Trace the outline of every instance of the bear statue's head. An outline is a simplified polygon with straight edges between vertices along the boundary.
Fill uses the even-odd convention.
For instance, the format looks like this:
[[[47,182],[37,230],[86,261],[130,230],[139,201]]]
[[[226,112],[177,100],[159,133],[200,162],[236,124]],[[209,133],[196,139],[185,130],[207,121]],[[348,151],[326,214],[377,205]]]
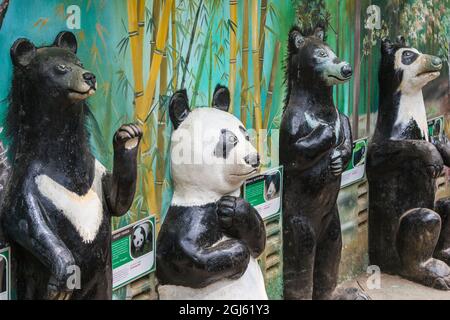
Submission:
[[[217,86],[214,93],[212,107],[197,108],[191,111],[189,105],[187,94],[185,90],[178,91],[172,96],[169,107],[170,117],[174,127],[171,142],[171,167],[174,184],[174,195],[172,205],[201,205],[217,201],[224,195],[232,194],[239,190],[244,181],[256,173],[260,165],[259,155],[250,142],[249,134],[243,124],[235,116],[228,112],[230,100],[230,95],[227,87]]]
[[[395,91],[393,92],[400,91],[405,94],[413,94],[419,91],[431,81],[439,77],[443,64],[442,60],[439,57],[423,54],[416,49],[407,45],[404,37],[399,36],[395,42],[385,39],[382,40],[381,48],[382,58],[379,73],[380,90],[386,94],[390,91]]]
[[[73,104],[84,100],[95,93],[97,87],[96,78],[94,74],[86,70],[76,55],[77,49],[77,41],[75,35],[70,32],[61,32],[57,36],[52,46],[36,47],[30,40],[22,38],[15,41],[11,48],[10,52],[12,60],[16,73],[20,73],[21,78],[27,82],[32,88],[27,88],[30,90],[34,89],[38,93],[44,93],[47,98],[57,102],[59,104]]]
[[[289,34],[288,54],[286,68],[290,85],[299,84],[308,87],[328,87],[349,81],[353,72],[350,64],[340,60],[329,46],[324,42],[325,32],[323,26],[317,26],[313,32],[303,32],[297,27],[293,27]]]

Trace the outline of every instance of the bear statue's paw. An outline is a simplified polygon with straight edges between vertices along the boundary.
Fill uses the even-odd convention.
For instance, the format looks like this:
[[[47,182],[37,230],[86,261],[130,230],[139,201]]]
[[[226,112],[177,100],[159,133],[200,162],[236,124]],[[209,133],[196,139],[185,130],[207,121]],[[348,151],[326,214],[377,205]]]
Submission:
[[[348,300],[352,301],[359,300],[371,300],[371,298],[363,291],[357,288],[351,287],[349,288],[337,288],[333,294],[332,296],[332,300]]]
[[[416,266],[411,266],[406,269],[401,270],[400,274],[406,278],[411,280],[436,289],[445,291],[450,290],[450,267],[444,262],[438,259],[430,258],[429,260]]]
[[[51,276],[48,283],[47,288],[47,299],[50,300],[68,300],[72,297],[73,290],[68,289],[66,284],[61,285],[61,281],[56,280],[55,276]]]
[[[217,207],[217,211],[220,223],[223,229],[227,230],[233,227],[242,227],[241,223],[242,224],[250,210],[250,204],[246,201],[244,199],[232,196],[223,196],[219,201]]]
[[[125,148],[126,150],[130,150],[135,149],[138,145],[143,134],[142,129],[138,125],[134,124],[127,124],[121,126],[116,132],[113,139],[113,142],[115,150],[122,149],[120,148]]]
[[[343,167],[343,161],[341,152],[340,152],[337,150],[335,150],[332,155],[329,168],[331,172],[334,176],[338,176],[341,175],[344,168]]]
[[[435,252],[435,257],[440,260],[444,262],[448,265],[450,266],[450,248],[442,250],[438,251],[440,252]]]

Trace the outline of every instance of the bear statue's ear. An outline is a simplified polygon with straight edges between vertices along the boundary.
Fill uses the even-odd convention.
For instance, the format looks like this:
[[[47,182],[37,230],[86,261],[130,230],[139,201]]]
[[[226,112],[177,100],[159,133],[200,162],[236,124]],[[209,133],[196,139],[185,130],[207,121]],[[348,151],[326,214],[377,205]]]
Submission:
[[[321,26],[317,26],[314,31],[314,37],[315,37],[320,40],[323,41],[325,37],[325,32],[323,27]]]
[[[389,39],[385,38],[383,40],[382,38],[381,48],[381,52],[384,54],[392,54],[392,53],[394,46],[393,44]]]
[[[174,93],[170,100],[169,105],[169,114],[172,124],[176,130],[182,122],[186,119],[190,112],[188,99],[186,90],[182,89]]]
[[[10,49],[10,53],[13,64],[18,67],[23,67],[27,66],[36,55],[36,48],[34,44],[27,39],[23,38],[19,38],[21,39],[16,40]]]
[[[73,53],[77,53],[77,47],[78,49],[77,40],[75,36],[72,32],[67,31],[63,31],[59,33],[55,39],[54,44],[55,46],[69,50],[73,52]]]
[[[300,49],[304,44],[305,42],[305,38],[300,32],[298,29],[294,28],[290,33],[289,36],[289,40],[290,46],[296,48],[296,49]]]
[[[406,46],[406,38],[405,40],[404,36],[400,35],[397,38],[397,43],[402,46]]]
[[[230,93],[228,88],[219,84],[218,84],[215,89],[213,96],[212,105],[212,107],[223,111],[228,112],[230,104]]]

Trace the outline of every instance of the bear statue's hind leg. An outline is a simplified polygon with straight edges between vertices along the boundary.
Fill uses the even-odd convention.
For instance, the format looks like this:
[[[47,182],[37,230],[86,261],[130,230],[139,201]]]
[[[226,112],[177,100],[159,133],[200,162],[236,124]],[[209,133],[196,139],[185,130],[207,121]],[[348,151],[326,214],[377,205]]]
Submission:
[[[318,240],[316,252],[314,271],[314,283],[313,300],[327,300],[331,299],[337,284],[338,273],[341,256],[342,240],[340,222],[337,208],[335,207],[328,218],[329,222],[324,221],[324,229]]]
[[[437,213],[429,209],[421,208],[417,208],[407,212],[401,217],[397,237],[397,248],[401,263],[400,274],[409,279],[437,289],[446,290],[450,290],[450,267],[445,263],[432,257],[438,240],[441,227],[441,218]]]
[[[441,230],[439,239],[434,253],[434,257],[441,260],[450,265],[450,198],[445,198],[447,199],[442,199],[436,202],[435,211],[440,215],[441,219]]]
[[[308,300],[312,299],[313,287],[313,279],[314,259],[316,247],[315,233],[310,222],[307,218],[299,216],[293,216],[285,218],[283,225],[283,264],[284,286],[284,299],[289,300]]]

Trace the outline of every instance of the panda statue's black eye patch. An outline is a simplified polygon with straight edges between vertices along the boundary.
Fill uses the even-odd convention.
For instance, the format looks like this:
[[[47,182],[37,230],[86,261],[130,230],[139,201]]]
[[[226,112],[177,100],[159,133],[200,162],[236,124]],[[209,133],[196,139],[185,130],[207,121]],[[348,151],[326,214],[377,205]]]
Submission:
[[[406,65],[410,65],[415,61],[416,61],[419,56],[418,54],[412,51],[408,50],[407,50],[402,53],[402,64]]]
[[[219,141],[216,146],[214,151],[214,155],[217,157],[226,159],[229,155],[230,152],[237,144],[239,142],[237,136],[232,132],[226,129],[222,129]]]

